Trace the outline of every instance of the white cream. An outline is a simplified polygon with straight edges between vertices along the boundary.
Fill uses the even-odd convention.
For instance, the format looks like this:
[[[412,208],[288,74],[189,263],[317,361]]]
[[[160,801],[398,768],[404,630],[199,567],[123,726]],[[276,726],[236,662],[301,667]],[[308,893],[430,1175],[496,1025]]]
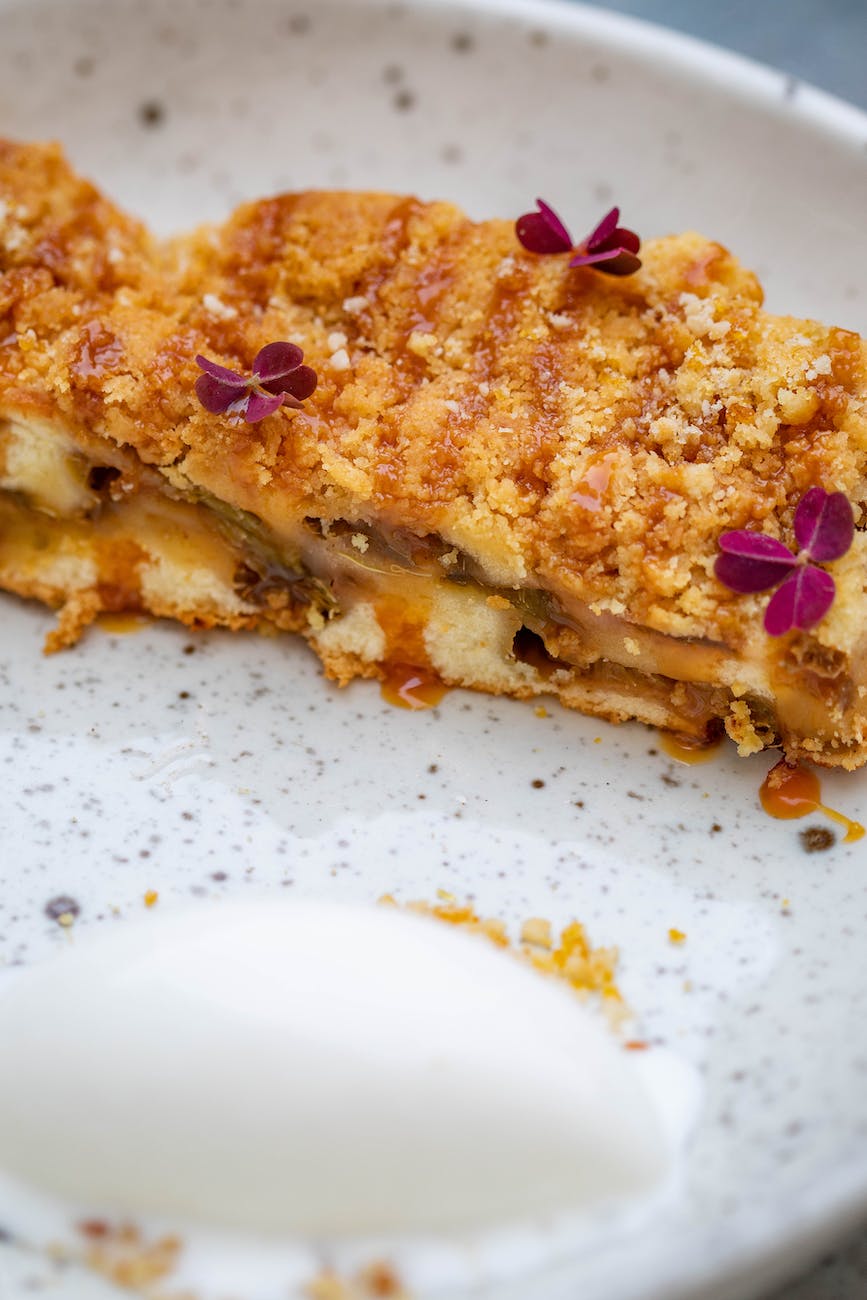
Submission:
[[[475,937],[396,910],[280,900],[222,904],[151,916],[99,938],[81,933],[72,951],[13,980],[0,998],[0,1168],[30,1185],[75,1204],[115,1215],[156,1215],[227,1228],[296,1236],[461,1230],[642,1193],[664,1178],[670,1157],[655,1109],[623,1049],[573,994]]]

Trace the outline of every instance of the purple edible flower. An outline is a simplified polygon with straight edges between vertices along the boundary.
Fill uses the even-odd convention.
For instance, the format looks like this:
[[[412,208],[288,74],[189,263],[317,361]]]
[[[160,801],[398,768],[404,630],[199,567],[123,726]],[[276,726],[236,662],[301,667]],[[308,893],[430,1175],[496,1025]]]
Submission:
[[[623,276],[632,274],[640,268],[642,262],[636,255],[640,248],[640,239],[636,233],[618,225],[620,211],[618,207],[612,208],[589,235],[576,246],[569,232],[555,211],[541,199],[536,199],[538,211],[523,214],[516,223],[516,235],[523,247],[538,254],[574,253],[569,263],[570,267],[593,265],[607,274]]]
[[[299,409],[303,401],[311,395],[317,386],[317,376],[312,368],[303,364],[303,350],[290,342],[273,342],[263,347],[255,357],[251,377],[235,372],[201,355],[196,356],[196,363],[204,372],[196,382],[196,393],[203,407],[212,414],[229,414],[236,420],[242,419],[255,424],[284,405]]]
[[[784,544],[765,534],[749,530],[725,532],[719,539],[721,553],[714,564],[717,578],[734,592],[749,594],[778,587],[765,610],[764,626],[769,635],[780,636],[794,629],[807,629],[820,622],[832,605],[836,593],[833,576],[817,565],[839,559],[850,549],[854,534],[852,505],[842,492],[827,493],[821,487],[813,487],[801,499],[794,516],[794,533],[801,551],[796,555]]]
[[[636,255],[640,248],[640,239],[636,233],[618,225],[620,212],[618,207],[613,207],[594,230],[575,250],[575,255],[569,262],[570,267],[595,264],[605,273],[620,276],[631,275],[641,267],[641,261]]]
[[[518,218],[515,228],[518,240],[527,250],[540,254],[546,254],[570,252],[573,247],[573,240],[568,230],[553,209],[540,198],[536,199],[538,211],[527,213]]]

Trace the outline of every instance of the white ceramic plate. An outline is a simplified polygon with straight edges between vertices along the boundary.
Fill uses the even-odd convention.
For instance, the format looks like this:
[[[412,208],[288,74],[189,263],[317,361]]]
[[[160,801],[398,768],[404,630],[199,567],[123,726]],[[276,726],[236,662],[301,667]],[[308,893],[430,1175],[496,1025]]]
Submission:
[[[864,842],[808,856],[798,835],[805,824],[769,821],[755,797],[769,758],[679,768],[659,752],[656,736],[637,725],[616,729],[573,715],[453,692],[435,712],[410,715],[385,707],[371,684],[337,692],[300,644],[220,635],[197,637],[164,625],[124,638],[94,631],[76,651],[46,660],[38,652],[49,615],[5,598],[0,666],[0,771],[4,772],[0,890],[0,963],[36,962],[89,927],[112,926],[142,912],[145,890],[159,891],[159,908],[179,899],[263,890],[371,901],[384,891],[430,899],[440,887],[474,899],[484,914],[584,919],[595,941],[621,945],[623,986],[651,1043],[666,1044],[701,1071],[705,1090],[678,1197],[643,1226],[558,1241],[521,1267],[490,1258],[456,1269],[450,1295],[587,1300],[749,1296],[790,1274],[867,1209],[867,1029],[864,1018]],[[400,4],[358,0],[0,0],[0,132],[21,138],[60,137],[76,164],[163,232],[225,213],[236,200],[283,187],[389,188],[458,200],[474,215],[520,213],[539,193],[586,227],[616,200],[643,236],[696,226],[733,247],[764,277],[770,306],[867,330],[863,269],[867,262],[867,118],[815,92],[698,44],[576,6],[518,0]],[[867,777],[826,779],[827,801],[867,821]],[[43,910],[56,895],[71,895],[80,909],[71,938]],[[0,1293],[17,1298],[28,1264],[0,1253]],[[678,949],[666,937],[673,925],[689,935]]]

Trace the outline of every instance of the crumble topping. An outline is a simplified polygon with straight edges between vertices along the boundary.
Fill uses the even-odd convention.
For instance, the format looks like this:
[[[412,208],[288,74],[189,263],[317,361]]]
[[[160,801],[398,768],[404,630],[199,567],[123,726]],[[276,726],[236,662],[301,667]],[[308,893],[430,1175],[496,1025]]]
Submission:
[[[212,293],[205,293],[202,299],[202,303],[206,310],[212,315],[223,321],[233,320],[237,317],[238,313],[236,308],[225,303],[216,295]]]
[[[502,610],[497,628],[468,611],[473,591],[545,598],[581,627],[572,636],[550,620],[531,623],[553,660],[578,664],[569,683],[553,669],[544,680],[564,703],[612,718],[689,727],[690,692],[747,747],[782,741],[789,755],[855,767],[867,757],[867,722],[859,694],[866,662],[863,572],[867,561],[867,348],[853,333],[763,312],[759,284],[723,247],[695,233],[643,241],[638,268],[634,234],[603,219],[580,254],[542,255],[520,246],[511,221],[471,222],[453,205],[382,194],[292,193],[244,205],[225,223],[161,245],[67,168],[57,147],[0,144],[0,195],[24,237],[0,253],[0,418],[42,419],[91,447],[121,449],[172,486],[181,482],[294,546],[304,517],[349,521],[355,533],[385,524],[422,539],[434,537],[460,560],[441,573],[465,598],[440,597],[424,639],[430,663],[450,683],[532,695],[541,682],[508,654],[516,628]],[[729,592],[713,573],[719,536],[725,531],[752,530],[780,539],[790,534],[797,503],[811,486],[848,497],[856,519],[853,546],[832,568],[838,598],[819,626],[792,631],[779,654],[766,649],[761,598]],[[245,375],[260,350],[274,339],[296,340],[320,382],[299,412],[276,411],[251,431],[214,418],[195,403],[196,355]],[[211,584],[204,614],[191,605],[189,575],[167,578],[165,565],[144,584],[104,584],[114,605],[133,596],[158,613],[235,627],[262,625],[282,598],[279,627],[319,630],[334,610],[323,595],[293,615],[266,573],[233,592],[231,581]],[[107,598],[87,587],[83,566],[77,588],[56,569],[37,580],[3,573],[2,585],[71,608],[53,645],[70,641]],[[341,682],[372,669],[345,643],[325,664]],[[623,621],[616,634],[592,640],[597,660],[581,659],[579,638],[612,615]],[[590,456],[610,457],[607,482],[593,493],[582,488]],[[735,678],[750,684],[738,717],[728,685]],[[841,665],[834,679],[813,669],[832,649]],[[207,311],[205,295],[238,311],[230,320]],[[710,646],[728,656],[714,672]],[[455,640],[455,619],[474,630]]]

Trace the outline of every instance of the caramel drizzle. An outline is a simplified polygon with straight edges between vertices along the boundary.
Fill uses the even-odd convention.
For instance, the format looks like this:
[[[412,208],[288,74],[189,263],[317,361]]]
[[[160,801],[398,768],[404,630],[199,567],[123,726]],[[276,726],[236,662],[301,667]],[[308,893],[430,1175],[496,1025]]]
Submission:
[[[401,257],[409,246],[411,221],[422,211],[422,204],[415,198],[409,197],[400,200],[390,212],[382,232],[379,262],[365,274],[355,291],[370,302],[379,301],[384,286],[394,276]]]
[[[762,806],[769,815],[778,819],[799,819],[817,811],[845,828],[844,843],[856,842],[865,835],[865,827],[837,811],[830,808],[821,801],[821,789],[819,779],[815,772],[800,764],[790,765],[784,759],[770,769],[759,791]]]

